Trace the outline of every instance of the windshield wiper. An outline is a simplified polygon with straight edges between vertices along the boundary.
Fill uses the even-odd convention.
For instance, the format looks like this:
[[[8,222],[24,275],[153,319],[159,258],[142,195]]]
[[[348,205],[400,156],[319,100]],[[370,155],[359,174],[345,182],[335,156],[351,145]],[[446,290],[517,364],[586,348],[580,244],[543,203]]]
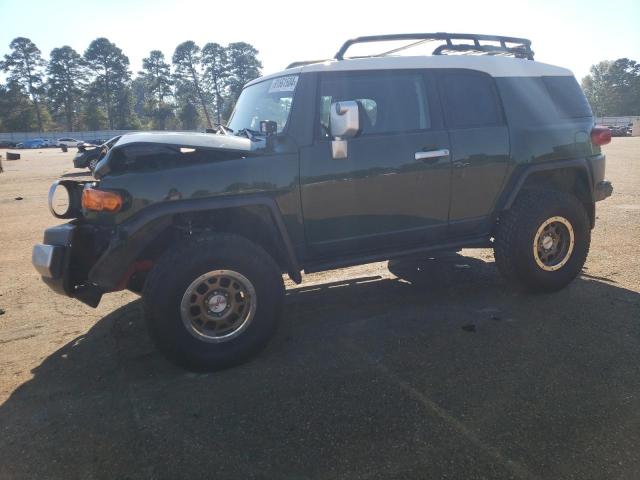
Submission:
[[[248,128],[244,128],[239,130],[238,131],[235,135],[240,136],[244,135],[245,136],[252,141],[256,141],[260,140],[255,136],[259,135],[262,136],[264,135],[260,132]]]

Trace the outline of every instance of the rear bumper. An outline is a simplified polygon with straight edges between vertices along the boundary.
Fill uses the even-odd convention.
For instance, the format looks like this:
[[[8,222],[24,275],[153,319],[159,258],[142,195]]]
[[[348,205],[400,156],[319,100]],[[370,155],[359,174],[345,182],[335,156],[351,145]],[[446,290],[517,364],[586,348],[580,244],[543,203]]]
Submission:
[[[613,191],[613,187],[610,181],[603,180],[597,183],[594,190],[594,200],[597,202],[605,199],[611,196]]]

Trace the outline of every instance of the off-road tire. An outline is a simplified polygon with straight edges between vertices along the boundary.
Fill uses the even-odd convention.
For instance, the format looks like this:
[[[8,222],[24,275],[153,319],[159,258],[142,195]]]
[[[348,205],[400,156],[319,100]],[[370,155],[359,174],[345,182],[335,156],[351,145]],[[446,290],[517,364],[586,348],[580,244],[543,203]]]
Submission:
[[[552,292],[563,288],[579,274],[586,260],[590,245],[591,230],[587,213],[582,203],[574,196],[568,193],[547,189],[528,189],[520,193],[512,207],[500,216],[495,237],[494,254],[498,270],[510,283],[514,282],[528,291],[543,292]],[[554,217],[561,217],[568,220],[573,230],[574,236],[573,250],[565,264],[556,270],[549,272],[538,265],[534,251],[534,240],[537,232],[544,222]]]
[[[236,365],[247,360],[265,345],[276,329],[284,298],[284,285],[280,269],[274,260],[259,246],[240,236],[229,234],[216,234],[191,240],[171,249],[159,259],[147,277],[142,295],[145,321],[150,334],[158,349],[169,359],[180,366],[195,371],[211,371]],[[255,313],[247,328],[236,337],[221,343],[209,343],[196,338],[185,325],[181,313],[181,302],[190,284],[201,275],[218,270],[228,270],[237,272],[248,279],[255,290],[256,304]]]

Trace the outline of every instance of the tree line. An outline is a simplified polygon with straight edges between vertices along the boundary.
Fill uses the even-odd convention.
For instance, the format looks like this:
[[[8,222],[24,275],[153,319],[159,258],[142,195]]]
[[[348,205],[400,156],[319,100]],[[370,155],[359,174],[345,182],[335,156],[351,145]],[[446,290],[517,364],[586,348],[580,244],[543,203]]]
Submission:
[[[640,116],[640,64],[627,58],[622,58],[614,61],[603,61],[591,67],[590,74],[583,78],[582,87],[596,116]]]
[[[131,71],[129,59],[120,48],[106,38],[98,38],[92,41],[82,55],[69,46],[54,48],[46,61],[37,46],[29,38],[17,37],[9,45],[10,52],[0,62],[0,68],[6,75],[6,84],[0,83],[0,132],[33,131],[123,129],[152,129],[156,130],[177,129],[191,130],[211,127],[227,119],[245,83],[260,76],[262,66],[256,49],[248,43],[238,42],[225,46],[211,42],[200,48],[194,41],[185,41],[177,46],[170,61],[158,50],[152,50],[142,63],[142,69],[134,77]]]

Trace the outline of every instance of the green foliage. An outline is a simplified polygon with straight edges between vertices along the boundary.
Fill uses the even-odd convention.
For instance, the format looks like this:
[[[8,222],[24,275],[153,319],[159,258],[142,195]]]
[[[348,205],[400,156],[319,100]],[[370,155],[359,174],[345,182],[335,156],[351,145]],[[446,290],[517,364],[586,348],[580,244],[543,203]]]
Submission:
[[[142,69],[132,81],[128,57],[114,43],[103,37],[93,40],[82,56],[68,45],[52,49],[48,63],[43,59],[37,46],[27,38],[19,37],[10,42],[10,51],[0,63],[0,69],[7,73],[6,85],[0,84],[0,131],[42,131],[53,128],[61,130],[138,129],[183,129],[194,130],[212,126],[214,117],[217,123],[223,123],[229,115],[244,85],[260,75],[261,64],[257,57],[258,51],[247,42],[232,43],[226,46],[213,42],[206,43],[202,49],[192,41],[186,41],[177,46],[169,64],[160,50],[153,50],[143,60]]]
[[[227,48],[229,80],[228,81],[230,110],[237,100],[245,84],[254,79],[260,76],[262,65],[257,56],[258,52],[254,47],[247,43],[243,42],[230,43]]]
[[[37,47],[30,39],[23,37],[17,37],[10,43],[9,48],[13,51],[9,54],[5,55],[4,60],[1,64],[2,70],[8,73],[8,80],[22,87],[31,97],[37,121],[39,131],[43,131],[44,125],[40,107],[39,96],[44,93],[43,80],[43,73],[45,62],[41,56],[41,52]]]
[[[197,109],[193,103],[187,101],[181,108],[179,112],[179,118],[181,122],[182,128],[185,130],[194,130],[198,128],[199,120],[199,114]]]
[[[204,67],[204,80],[208,89],[212,94],[215,102],[216,120],[218,124],[222,123],[222,115],[230,77],[230,66],[226,48],[217,43],[207,43],[202,50],[202,63]]]
[[[634,61],[626,58],[613,61],[603,61],[591,67],[590,74],[582,80],[582,87],[594,111],[596,116],[615,116],[640,115],[640,65]]]
[[[134,82],[140,82],[140,84],[133,87],[136,95],[136,113],[141,117],[145,117],[150,128],[156,130],[165,130],[168,122],[174,117],[173,108],[167,101],[173,94],[172,88],[174,83],[170,71],[170,66],[165,60],[164,54],[157,50],[153,50],[147,58],[143,59],[143,70],[139,72],[139,76]]]
[[[183,89],[189,89],[199,102],[206,119],[208,128],[212,128],[212,124],[208,107],[208,95],[204,88],[202,78],[202,58],[200,48],[192,41],[185,41],[177,46],[172,58],[173,63],[175,67],[175,74],[176,82],[180,83]]]
[[[156,100],[158,104],[164,103],[166,97],[172,96],[172,86],[173,82],[171,77],[170,66],[165,60],[164,54],[161,51],[153,50],[148,57],[143,59],[143,70],[138,74],[142,78],[148,91],[152,97]]]
[[[91,42],[84,54],[84,58],[92,75],[92,89],[102,103],[106,114],[109,128],[125,128],[127,115],[123,110],[126,106],[123,100],[131,75],[129,69],[129,60],[117,46],[105,38],[99,38]]]
[[[64,118],[65,130],[74,131],[78,121],[79,114],[78,109],[87,78],[84,60],[75,50],[68,46],[52,49],[47,69],[48,79],[48,97],[50,101],[53,114]]]
[[[0,131],[34,131],[38,130],[38,124],[33,104],[29,96],[25,94],[22,86],[13,81],[6,86],[0,86]]]

